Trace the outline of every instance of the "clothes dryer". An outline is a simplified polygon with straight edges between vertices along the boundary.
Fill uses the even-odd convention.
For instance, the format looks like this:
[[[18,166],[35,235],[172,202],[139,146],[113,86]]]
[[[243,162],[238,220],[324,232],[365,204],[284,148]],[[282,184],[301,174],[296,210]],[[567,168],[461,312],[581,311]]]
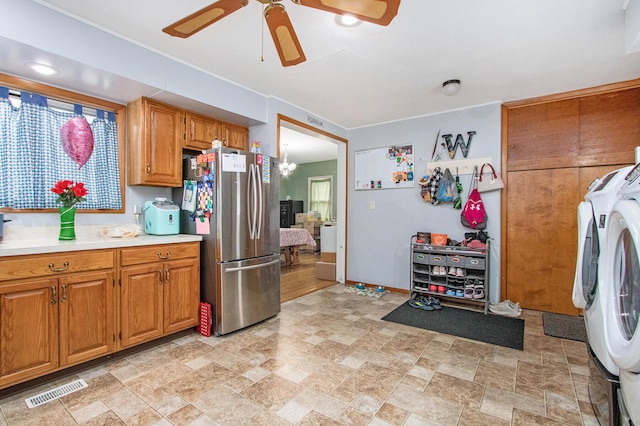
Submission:
[[[619,401],[622,421],[627,415],[636,425],[640,424],[640,408],[637,403],[640,399],[640,315],[640,165],[638,165],[626,176],[626,180],[619,192],[620,200],[614,204],[609,217],[609,223],[605,235],[604,249],[601,255],[602,263],[606,264],[607,268],[602,269],[601,282],[607,282],[604,299],[605,321],[605,333],[607,348],[612,359],[619,369],[620,381],[620,393],[622,397]]]
[[[603,297],[605,293],[601,287],[606,286],[606,282],[600,282],[600,269],[607,266],[601,264],[600,258],[610,210],[619,198],[618,192],[625,182],[625,178],[633,167],[629,166],[611,172],[596,180],[590,185],[584,201],[578,205],[578,253],[572,299],[575,306],[584,310],[584,316],[587,339],[590,371],[589,394],[594,411],[601,424],[616,424],[618,408],[617,401],[618,379],[618,368],[609,355],[605,338],[604,319],[605,315]]]

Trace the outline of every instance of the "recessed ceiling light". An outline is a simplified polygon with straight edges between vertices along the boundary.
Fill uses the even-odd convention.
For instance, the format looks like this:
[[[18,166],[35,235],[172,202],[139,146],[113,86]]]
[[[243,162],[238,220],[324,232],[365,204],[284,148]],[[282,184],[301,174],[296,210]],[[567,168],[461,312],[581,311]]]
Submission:
[[[350,27],[358,25],[361,21],[355,17],[347,14],[348,15],[337,15],[336,17],[336,21],[339,25],[343,26]]]
[[[25,65],[36,72],[43,75],[52,75],[59,74],[59,70],[58,70],[54,67],[50,65],[36,62],[29,62],[25,64]]]

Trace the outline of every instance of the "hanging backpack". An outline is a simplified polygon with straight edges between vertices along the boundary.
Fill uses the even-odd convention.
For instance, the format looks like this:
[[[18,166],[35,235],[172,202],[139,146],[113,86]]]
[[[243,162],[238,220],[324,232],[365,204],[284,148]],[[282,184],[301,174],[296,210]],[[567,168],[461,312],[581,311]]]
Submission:
[[[485,208],[481,196],[477,189],[477,180],[478,170],[475,166],[473,173],[470,186],[470,190],[467,201],[464,206],[461,213],[461,222],[463,226],[473,229],[481,230],[486,229],[487,223],[487,217]]]

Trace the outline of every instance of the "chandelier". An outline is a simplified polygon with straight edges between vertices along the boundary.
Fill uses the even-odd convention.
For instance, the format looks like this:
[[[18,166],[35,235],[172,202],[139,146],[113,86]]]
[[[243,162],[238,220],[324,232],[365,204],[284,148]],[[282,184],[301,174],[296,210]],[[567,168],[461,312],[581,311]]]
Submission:
[[[286,176],[290,175],[294,172],[296,168],[296,164],[294,163],[289,163],[288,161],[287,144],[284,144],[284,149],[285,153],[284,160],[279,166],[281,175]]]

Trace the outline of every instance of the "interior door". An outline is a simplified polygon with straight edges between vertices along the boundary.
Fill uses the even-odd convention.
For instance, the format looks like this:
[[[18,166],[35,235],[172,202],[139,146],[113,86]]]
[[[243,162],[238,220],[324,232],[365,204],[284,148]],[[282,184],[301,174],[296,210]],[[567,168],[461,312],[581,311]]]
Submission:
[[[579,315],[579,310],[573,306],[572,296],[577,250],[577,207],[580,201],[579,178],[579,168],[508,172],[508,184],[507,201],[509,208],[507,219],[507,293],[504,298],[519,302],[523,308],[574,315]]]

